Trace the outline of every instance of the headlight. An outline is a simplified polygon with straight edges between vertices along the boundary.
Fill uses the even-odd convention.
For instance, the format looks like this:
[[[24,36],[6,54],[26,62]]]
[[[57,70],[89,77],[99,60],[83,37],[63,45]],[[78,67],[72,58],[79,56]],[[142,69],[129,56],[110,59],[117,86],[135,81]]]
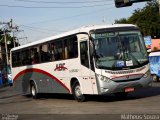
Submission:
[[[142,76],[145,78],[146,78],[150,75],[150,71],[148,71]]]
[[[108,83],[112,81],[108,78],[102,75],[97,74],[98,79],[102,80],[104,82],[108,82]]]

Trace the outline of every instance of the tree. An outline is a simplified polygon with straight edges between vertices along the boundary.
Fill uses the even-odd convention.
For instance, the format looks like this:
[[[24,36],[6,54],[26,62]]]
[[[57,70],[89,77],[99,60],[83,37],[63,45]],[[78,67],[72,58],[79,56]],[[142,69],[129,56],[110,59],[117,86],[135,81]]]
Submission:
[[[122,23],[127,24],[128,22],[129,21],[125,18],[121,18],[120,20],[115,20],[116,25],[118,23]]]
[[[13,41],[15,40],[15,36],[14,38],[8,33],[6,33],[6,39],[7,45],[9,52],[14,46],[14,42]],[[0,44],[1,46],[5,46],[5,41],[3,33],[3,30],[2,33],[0,29]],[[19,43],[15,42],[15,46],[18,46],[18,44]]]
[[[159,11],[158,2],[154,1],[150,2],[147,2],[146,6],[144,8],[135,10],[133,14],[128,19],[124,18],[122,18],[119,20],[115,20],[115,23],[125,23],[136,24],[140,29],[144,36],[148,35],[152,35],[159,34],[158,32],[160,32],[160,16]]]

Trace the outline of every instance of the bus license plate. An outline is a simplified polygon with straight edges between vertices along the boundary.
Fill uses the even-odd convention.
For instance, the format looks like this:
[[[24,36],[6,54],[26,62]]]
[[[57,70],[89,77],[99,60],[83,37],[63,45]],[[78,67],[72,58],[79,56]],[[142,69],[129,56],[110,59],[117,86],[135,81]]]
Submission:
[[[125,92],[132,92],[136,89],[133,88],[125,88]]]

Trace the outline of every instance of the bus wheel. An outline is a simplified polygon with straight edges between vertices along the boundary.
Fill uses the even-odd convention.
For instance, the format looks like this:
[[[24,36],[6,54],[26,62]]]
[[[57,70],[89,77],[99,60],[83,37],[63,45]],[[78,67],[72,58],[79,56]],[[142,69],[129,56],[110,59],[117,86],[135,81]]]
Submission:
[[[31,82],[30,87],[30,92],[33,98],[36,99],[38,98],[38,95],[35,83],[33,82]]]
[[[118,93],[114,93],[115,96],[119,98],[126,98],[128,94],[129,93],[124,92],[120,92]]]
[[[159,81],[159,77],[158,79],[157,75],[152,75],[152,80],[155,82]]]
[[[79,102],[84,102],[85,101],[85,97],[82,93],[80,85],[78,81],[74,82],[74,84],[72,86],[72,92],[75,99]]]

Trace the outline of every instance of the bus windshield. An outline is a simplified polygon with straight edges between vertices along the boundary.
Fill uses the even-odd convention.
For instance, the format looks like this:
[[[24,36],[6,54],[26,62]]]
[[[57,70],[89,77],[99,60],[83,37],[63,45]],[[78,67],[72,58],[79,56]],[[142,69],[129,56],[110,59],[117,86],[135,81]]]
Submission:
[[[144,41],[142,37],[140,32],[137,30],[125,31],[121,31],[107,32],[102,30],[99,32],[91,32],[91,35],[93,42],[95,50],[95,63],[97,68],[106,69],[116,70],[123,69],[132,69],[138,67],[140,67],[148,63],[147,54],[146,47],[145,49]]]

